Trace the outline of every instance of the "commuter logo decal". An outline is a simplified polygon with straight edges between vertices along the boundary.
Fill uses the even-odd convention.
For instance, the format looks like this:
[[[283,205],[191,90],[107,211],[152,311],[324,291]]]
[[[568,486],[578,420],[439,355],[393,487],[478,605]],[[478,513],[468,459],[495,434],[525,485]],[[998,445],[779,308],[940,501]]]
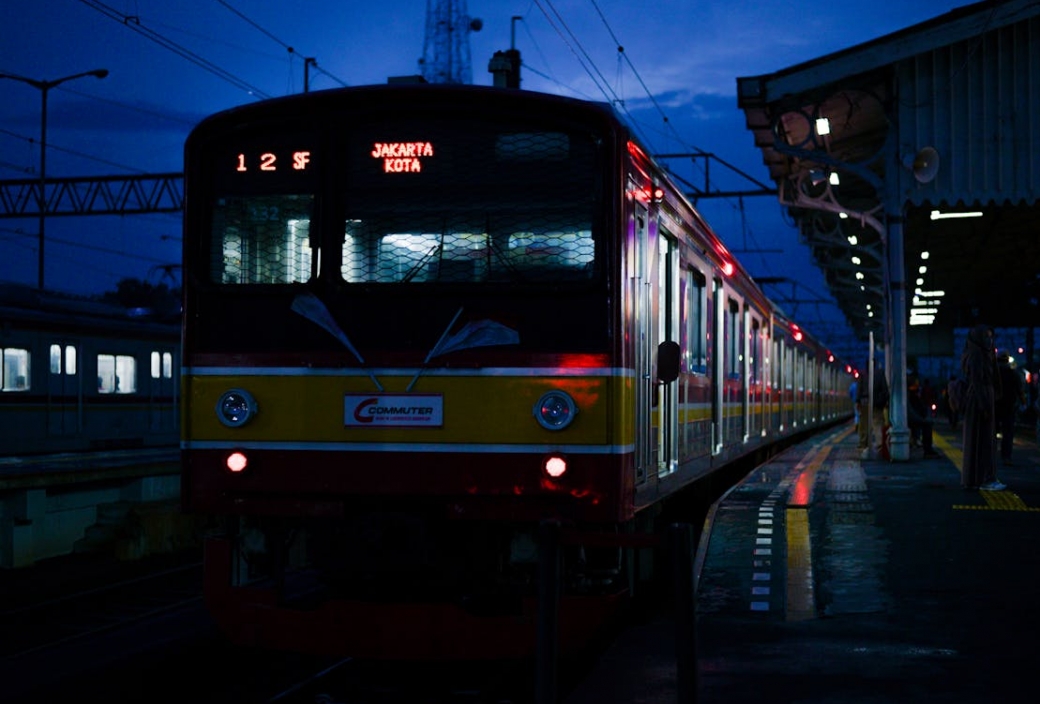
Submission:
[[[344,426],[351,427],[380,428],[385,427],[441,427],[443,423],[443,397],[439,394],[345,394],[344,399]]]

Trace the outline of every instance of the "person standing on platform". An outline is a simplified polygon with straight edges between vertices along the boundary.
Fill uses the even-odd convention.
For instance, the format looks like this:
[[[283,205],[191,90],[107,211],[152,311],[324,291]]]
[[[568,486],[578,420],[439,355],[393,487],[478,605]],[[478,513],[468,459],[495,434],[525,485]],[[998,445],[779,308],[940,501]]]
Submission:
[[[1007,487],[996,478],[995,401],[999,391],[1000,380],[997,368],[992,331],[988,326],[978,325],[970,330],[961,357],[961,373],[967,384],[967,388],[963,414],[963,442],[962,485],[967,489],[1002,490]]]
[[[952,383],[957,377],[951,374],[947,383],[941,390],[941,398],[945,413],[948,419],[951,430],[957,431],[961,409],[956,408],[953,400],[950,396],[949,390]]]
[[[852,401],[854,409],[854,419],[857,430],[859,429],[860,419],[860,409],[858,395],[858,381],[854,376],[849,389],[849,395]]]
[[[872,432],[882,428],[888,423],[887,411],[889,396],[888,385],[881,364],[876,364],[874,371],[873,406],[873,416],[870,423]],[[871,440],[868,436],[868,418],[870,399],[868,392],[869,384],[868,379],[864,378],[862,383],[858,384],[857,401],[859,420],[859,440],[858,449],[867,451],[871,446]]]
[[[930,407],[925,403],[922,392],[916,379],[909,379],[908,384],[907,413],[908,426],[913,433],[919,433],[923,452],[924,458],[936,458],[940,456],[933,448],[933,421],[930,411]]]
[[[1011,366],[1011,358],[1008,350],[1001,350],[997,357],[1001,393],[996,400],[996,426],[997,432],[1000,436],[1000,452],[1002,461],[1005,466],[1012,466],[1012,452],[1017,409],[1025,404],[1025,397],[1022,381],[1016,369]]]

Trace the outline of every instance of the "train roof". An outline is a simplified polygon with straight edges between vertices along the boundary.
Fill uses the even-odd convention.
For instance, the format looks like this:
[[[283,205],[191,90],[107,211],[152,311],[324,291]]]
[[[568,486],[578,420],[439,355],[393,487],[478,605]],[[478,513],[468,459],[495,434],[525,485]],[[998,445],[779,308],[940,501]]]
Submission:
[[[95,297],[79,296],[51,291],[41,290],[18,284],[0,283],[0,329],[15,327],[27,327],[85,333],[106,332],[172,338],[179,337],[181,318],[179,312],[169,315],[148,309],[127,307],[107,302]]]

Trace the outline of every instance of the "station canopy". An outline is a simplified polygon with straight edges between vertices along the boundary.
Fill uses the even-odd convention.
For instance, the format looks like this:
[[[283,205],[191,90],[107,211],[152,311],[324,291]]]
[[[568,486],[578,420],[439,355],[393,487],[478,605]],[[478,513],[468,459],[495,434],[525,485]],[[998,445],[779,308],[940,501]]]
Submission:
[[[960,7],[933,19],[848,49],[766,75],[738,78],[738,102],[777,191],[849,323],[862,340],[872,331],[883,336],[890,317],[906,321],[909,354],[951,354],[954,329],[985,323],[994,327],[1035,327],[1040,321],[1040,100],[1040,4],[1034,0],[990,0]],[[889,305],[901,280],[905,287],[899,311]]]

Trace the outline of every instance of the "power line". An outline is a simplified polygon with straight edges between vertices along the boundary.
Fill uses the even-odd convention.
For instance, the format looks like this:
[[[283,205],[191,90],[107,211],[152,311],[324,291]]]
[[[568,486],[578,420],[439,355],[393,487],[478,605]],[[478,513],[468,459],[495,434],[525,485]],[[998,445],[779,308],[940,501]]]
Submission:
[[[142,174],[148,173],[147,171],[137,168],[114,162],[98,157],[87,154],[73,149],[60,146],[48,141],[47,146],[48,151],[52,150],[61,152],[81,158],[126,170]],[[11,137],[34,144],[38,143],[38,140],[0,128],[0,134],[4,134]]]
[[[107,248],[59,238],[49,237],[48,241],[64,245],[122,257],[147,262],[162,264],[166,263],[165,260],[161,260],[150,257],[128,253],[122,250],[116,250]],[[0,228],[0,232],[4,232],[17,235],[21,238],[33,238],[35,243],[36,233],[27,233],[20,229]],[[0,238],[17,246],[25,246],[30,249],[34,249],[31,244],[26,245],[16,239],[9,237],[0,237]]]
[[[287,50],[291,57],[298,54],[292,45],[290,45],[282,40],[237,9],[224,0],[217,0],[217,2],[254,28]],[[309,65],[319,72],[334,80],[343,86],[349,85],[335,76],[320,68],[313,58],[305,59],[305,61],[309,61]]]
[[[119,22],[130,29],[228,82],[254,97],[263,98],[270,98],[271,96],[228,71],[207,60],[190,50],[178,44],[158,33],[142,25],[139,16],[125,15],[97,0],[79,0],[84,4]]]

